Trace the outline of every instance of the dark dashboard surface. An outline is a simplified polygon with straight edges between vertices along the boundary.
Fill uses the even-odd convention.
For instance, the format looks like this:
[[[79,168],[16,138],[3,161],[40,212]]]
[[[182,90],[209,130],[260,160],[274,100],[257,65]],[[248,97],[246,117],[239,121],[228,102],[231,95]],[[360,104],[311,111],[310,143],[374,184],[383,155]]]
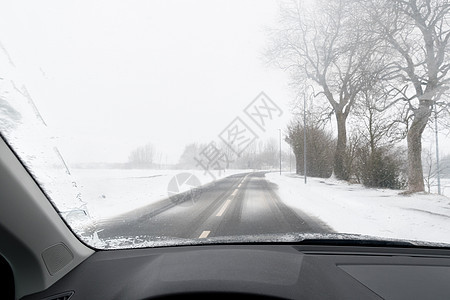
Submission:
[[[221,295],[235,298],[256,299],[413,299],[450,299],[450,251],[446,250],[372,247],[300,246],[282,245],[214,245],[108,251],[98,251],[62,279],[45,291],[22,298],[25,299],[42,299],[63,293],[74,293],[70,299],[149,299],[153,298],[172,299],[191,297],[203,299]]]

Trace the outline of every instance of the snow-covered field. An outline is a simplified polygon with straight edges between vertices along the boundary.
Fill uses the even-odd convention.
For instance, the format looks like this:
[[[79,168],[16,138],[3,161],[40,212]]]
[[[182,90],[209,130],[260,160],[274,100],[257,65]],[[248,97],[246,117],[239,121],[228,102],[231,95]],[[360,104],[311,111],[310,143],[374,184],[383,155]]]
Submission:
[[[88,211],[93,220],[98,220],[107,219],[133,210],[150,204],[168,197],[168,186],[171,179],[178,174],[183,173],[190,173],[196,176],[202,185],[212,182],[215,178],[201,170],[159,170],[137,169],[71,169],[72,178],[76,181],[82,200],[86,203]],[[224,171],[211,171],[217,179],[239,173],[248,172],[252,170],[228,170]]]
[[[298,208],[310,215],[318,218],[327,224],[334,230],[341,233],[361,234],[387,238],[395,238],[444,243],[450,243],[450,197],[421,193],[407,196],[401,195],[399,191],[386,189],[370,189],[358,184],[349,184],[345,182],[329,179],[308,178],[308,182],[305,186],[303,177],[287,173],[268,173],[265,178],[278,185],[277,193],[287,205]],[[450,187],[444,191],[449,194]]]
[[[441,194],[446,196],[449,197],[450,197],[450,178],[441,178]],[[431,186],[431,190],[430,188],[431,193],[438,193],[438,191],[437,180],[434,180],[432,185]]]

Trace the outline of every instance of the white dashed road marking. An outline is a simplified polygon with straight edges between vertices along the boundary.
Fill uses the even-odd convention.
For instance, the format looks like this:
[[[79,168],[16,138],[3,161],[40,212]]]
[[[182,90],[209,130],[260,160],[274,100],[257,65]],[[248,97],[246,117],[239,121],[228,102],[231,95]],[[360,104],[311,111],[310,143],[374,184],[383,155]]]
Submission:
[[[231,203],[232,199],[228,199],[224,204],[216,215],[217,217],[221,217],[229,205]],[[203,231],[199,237],[200,238],[207,238],[211,231]],[[238,188],[240,188],[242,184],[245,180],[249,174],[247,174],[238,185]],[[231,195],[231,196],[235,196],[238,191],[238,189],[235,189]]]
[[[200,234],[199,238],[204,238],[208,237],[208,236],[210,233],[210,231],[203,231],[201,235]]]
[[[220,210],[217,214],[216,216],[218,217],[222,216],[222,215],[225,211],[227,207],[228,207],[231,202],[232,201],[228,199],[227,201],[226,199],[226,201]]]

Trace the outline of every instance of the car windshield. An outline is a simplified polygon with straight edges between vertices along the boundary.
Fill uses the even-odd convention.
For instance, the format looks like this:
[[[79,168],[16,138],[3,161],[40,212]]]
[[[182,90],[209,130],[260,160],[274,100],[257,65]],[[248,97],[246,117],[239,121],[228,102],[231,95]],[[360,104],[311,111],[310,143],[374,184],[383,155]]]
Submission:
[[[2,0],[0,8],[0,134],[77,237],[92,248],[105,249],[227,243],[335,241],[346,240],[357,243],[406,243],[413,246],[427,245],[448,247],[450,243],[450,100],[450,2],[446,0],[338,0],[316,1],[274,0],[36,1]]]

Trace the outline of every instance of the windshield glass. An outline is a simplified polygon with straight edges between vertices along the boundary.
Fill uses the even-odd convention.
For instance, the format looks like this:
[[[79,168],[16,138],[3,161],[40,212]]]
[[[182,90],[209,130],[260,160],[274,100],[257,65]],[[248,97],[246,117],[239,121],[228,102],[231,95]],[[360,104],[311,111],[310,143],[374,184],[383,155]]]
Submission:
[[[449,246],[450,242],[450,127],[449,105],[450,2],[446,0],[373,0],[281,1],[263,0],[78,1],[6,1],[0,4],[0,113],[0,133],[74,233],[89,246],[101,249],[220,243],[293,242],[308,240],[407,241],[417,245]]]

